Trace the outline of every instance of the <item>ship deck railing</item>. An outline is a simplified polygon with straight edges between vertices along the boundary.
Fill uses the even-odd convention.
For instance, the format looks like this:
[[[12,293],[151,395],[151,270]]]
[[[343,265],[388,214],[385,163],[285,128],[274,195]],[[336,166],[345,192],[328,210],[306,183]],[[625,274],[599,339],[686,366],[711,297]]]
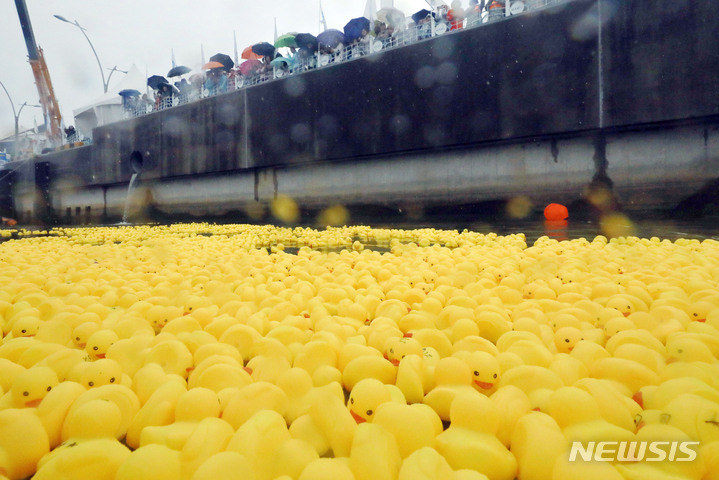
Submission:
[[[133,108],[125,108],[124,118],[137,117],[218,95],[253,86],[262,83],[309,71],[318,68],[324,68],[391,49],[409,45],[443,35],[447,35],[469,28],[479,28],[487,24],[531,12],[571,0],[506,0],[504,8],[495,8],[482,12],[471,12],[459,23],[437,21],[431,16],[429,22],[419,25],[412,23],[406,28],[395,32],[392,36],[385,38],[377,38],[368,35],[364,41],[344,46],[336,52],[328,53],[318,53],[310,57],[293,60],[287,68],[276,68],[247,76],[239,75],[228,77],[227,89],[194,90],[189,93],[179,94],[164,98],[157,104],[142,104]],[[406,22],[411,23],[411,17]]]

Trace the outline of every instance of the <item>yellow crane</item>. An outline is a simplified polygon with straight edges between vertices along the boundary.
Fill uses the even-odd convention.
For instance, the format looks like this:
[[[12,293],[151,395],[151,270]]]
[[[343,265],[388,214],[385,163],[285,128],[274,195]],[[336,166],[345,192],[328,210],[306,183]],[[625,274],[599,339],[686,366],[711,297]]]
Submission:
[[[30,63],[39,95],[39,102],[42,106],[46,128],[46,133],[47,137],[53,145],[57,146],[62,144],[62,120],[59,105],[55,96],[48,68],[44,58],[42,49],[37,46],[31,24],[26,5],[24,0],[15,0],[16,6],[28,52],[29,63]]]

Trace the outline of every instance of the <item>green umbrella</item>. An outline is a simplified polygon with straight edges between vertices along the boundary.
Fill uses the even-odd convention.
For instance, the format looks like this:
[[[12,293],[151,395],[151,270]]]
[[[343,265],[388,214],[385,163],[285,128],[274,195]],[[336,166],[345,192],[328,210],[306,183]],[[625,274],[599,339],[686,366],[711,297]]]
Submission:
[[[297,48],[298,46],[295,41],[295,35],[290,33],[279,36],[274,43],[275,48],[288,47],[293,47]]]

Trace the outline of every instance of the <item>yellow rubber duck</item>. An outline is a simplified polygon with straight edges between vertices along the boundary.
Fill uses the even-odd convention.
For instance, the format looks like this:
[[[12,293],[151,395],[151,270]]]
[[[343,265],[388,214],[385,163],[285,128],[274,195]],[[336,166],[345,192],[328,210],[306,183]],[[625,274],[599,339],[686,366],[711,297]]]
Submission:
[[[9,391],[0,401],[6,408],[35,408],[39,406],[48,393],[59,383],[55,371],[48,367],[40,366],[36,366],[20,372],[15,376]]]
[[[488,397],[474,395],[458,395],[452,403],[450,415],[451,423],[449,428],[437,436],[437,449],[447,460],[453,469],[471,469],[479,472],[494,480],[504,479],[511,480],[517,475],[517,463],[515,458],[497,438],[496,433],[499,427],[499,414],[496,407]]]
[[[89,439],[72,439],[62,444],[41,460],[38,470],[33,478],[43,480],[62,478],[72,471],[72,477],[81,480],[115,480],[117,471],[130,455],[130,450],[115,439],[103,438],[91,438]]]
[[[213,456],[225,450],[235,431],[228,423],[221,419],[213,417],[209,417],[201,420],[185,444],[180,453],[180,457],[182,477],[189,478],[193,476],[198,468]]]
[[[436,435],[440,433],[442,429],[441,418],[431,409],[422,404],[408,405],[403,405],[397,402],[387,402],[379,405],[371,423],[381,426],[394,437],[401,457],[405,458],[420,448],[434,446]]]
[[[391,479],[397,477],[402,460],[394,437],[381,426],[362,422],[357,428],[352,441],[349,462],[349,466],[356,479],[360,480],[364,479],[368,480],[380,478]]]
[[[152,413],[157,415],[156,419],[161,423],[169,422],[164,425],[143,425],[135,421],[140,413],[151,413],[151,409],[141,410],[135,417],[128,432],[128,445],[136,442],[139,430],[139,445],[146,445],[152,443],[162,444],[180,451],[197,428],[201,420],[208,418],[218,418],[220,414],[220,407],[217,394],[209,389],[201,388],[195,388],[185,391],[180,383],[173,383],[162,386],[145,405],[157,405]],[[167,415],[167,408],[174,404],[174,416]]]
[[[357,423],[371,422],[373,418],[378,406],[384,403],[392,401],[392,396],[387,386],[378,380],[372,378],[368,378],[359,381],[355,384],[350,393],[347,403],[347,407],[350,413]]]
[[[198,467],[195,471],[190,480],[218,479],[227,480],[254,480],[258,477],[256,477],[249,461],[244,456],[237,452],[230,452],[227,451],[214,454]]]
[[[172,449],[164,445],[156,444],[151,444],[141,447],[133,451],[119,467],[116,473],[115,480],[174,480],[182,478],[180,456],[180,452]]]
[[[587,442],[600,437],[615,441],[629,441],[633,439],[633,432],[610,423],[603,418],[596,400],[586,391],[577,387],[563,387],[553,392],[549,399],[548,412],[557,422],[565,436],[569,440]]]
[[[193,365],[192,354],[184,344],[178,340],[168,338],[167,340],[161,341],[150,348],[145,359],[145,364],[150,363],[157,363],[169,374],[175,374],[187,379],[189,372]]]
[[[261,479],[270,478],[274,468],[273,462],[275,458],[275,453],[280,445],[291,438],[284,419],[280,414],[272,410],[263,410],[257,412],[242,425],[237,430],[231,438],[225,450],[241,453],[249,461],[256,478]]]
[[[287,410],[289,401],[286,393],[280,388],[272,383],[259,381],[247,385],[239,389],[237,393],[230,398],[222,413],[222,418],[236,429],[240,427],[256,413],[267,409],[271,409],[281,415],[285,415]]]
[[[179,399],[187,390],[186,384],[182,378],[178,376],[167,376],[167,380],[156,388],[147,400],[141,401],[142,405],[139,411],[133,418],[128,428],[125,439],[125,443],[131,448],[136,449],[140,446],[141,434],[145,427],[152,426],[162,426],[172,424],[175,420],[175,411]]]
[[[343,459],[337,458],[320,458],[307,465],[300,475],[298,480],[355,480],[355,476],[347,463]]]
[[[360,380],[372,378],[386,384],[394,384],[396,380],[396,369],[392,363],[381,356],[367,355],[363,355],[348,362],[342,371],[343,375],[343,385],[346,390],[351,390]]]
[[[77,383],[69,381],[64,381],[55,386],[45,397],[38,407],[36,412],[42,423],[48,436],[50,448],[54,448],[62,442],[62,429],[67,413],[74,402],[80,395],[86,391],[84,387]]]
[[[109,347],[115,342],[119,340],[118,336],[114,331],[107,329],[100,329],[89,336],[86,343],[85,350],[91,359],[95,360],[98,359],[104,359]]]
[[[272,473],[270,478],[276,479],[283,477],[295,479],[299,477],[304,469],[311,463],[319,458],[319,456],[313,446],[303,440],[292,438],[281,443],[274,453],[274,457]]]
[[[450,421],[450,408],[453,401],[459,394],[473,394],[480,395],[476,389],[472,385],[473,374],[466,362],[456,357],[447,357],[441,359],[436,366],[434,370],[434,385],[431,389],[425,396],[423,403],[434,409],[442,420],[446,421]]]
[[[321,387],[314,387],[312,378],[304,369],[298,368],[290,368],[281,374],[277,380],[276,385],[284,391],[288,399],[288,405],[284,416],[289,425],[299,417],[308,413],[311,405],[315,396],[320,395],[324,392],[328,392],[335,395],[339,400],[344,400],[344,394],[341,385],[337,382],[331,382]]]
[[[562,433],[556,421],[550,416],[541,412],[531,412],[518,419],[512,432],[510,441],[513,454],[517,460],[518,468],[518,478],[533,480],[541,480],[552,478],[555,463],[559,457],[567,456],[569,443]]]
[[[3,466],[6,476],[12,479],[19,479],[29,477],[35,473],[38,461],[50,451],[47,434],[38,416],[31,409],[17,409],[9,408],[0,411],[0,459],[4,460]]]
[[[74,411],[80,408],[86,403],[95,400],[100,400],[112,402],[118,407],[121,413],[121,421],[117,436],[121,438],[125,436],[128,428],[132,420],[139,410],[140,404],[134,392],[126,386],[114,384],[110,384],[90,389],[84,392],[77,397],[70,408],[67,413],[66,420],[73,417]],[[67,440],[64,434],[61,440]],[[63,433],[65,430],[65,425],[63,425]]]

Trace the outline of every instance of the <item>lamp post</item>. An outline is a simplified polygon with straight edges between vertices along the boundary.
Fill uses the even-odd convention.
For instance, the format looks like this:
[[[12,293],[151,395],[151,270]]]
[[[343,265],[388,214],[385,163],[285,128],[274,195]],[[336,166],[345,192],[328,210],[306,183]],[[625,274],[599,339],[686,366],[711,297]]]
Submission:
[[[86,29],[81,26],[77,20],[73,22],[60,15],[55,14],[54,17],[63,22],[68,23],[77,27],[82,32],[89,44],[97,61],[101,74],[103,83],[104,93],[107,93],[110,79],[117,67],[113,67],[106,81],[102,66],[98,55],[92,43],[86,33]]]
[[[14,121],[14,131],[13,154],[13,158],[16,158],[18,153],[19,127],[19,118],[22,111],[25,106],[40,107],[42,105],[37,105],[27,104],[27,102],[23,102],[20,106],[19,110],[16,111],[14,103],[8,91],[2,82],[0,80],[0,84],[5,92],[10,102],[13,111]]]

